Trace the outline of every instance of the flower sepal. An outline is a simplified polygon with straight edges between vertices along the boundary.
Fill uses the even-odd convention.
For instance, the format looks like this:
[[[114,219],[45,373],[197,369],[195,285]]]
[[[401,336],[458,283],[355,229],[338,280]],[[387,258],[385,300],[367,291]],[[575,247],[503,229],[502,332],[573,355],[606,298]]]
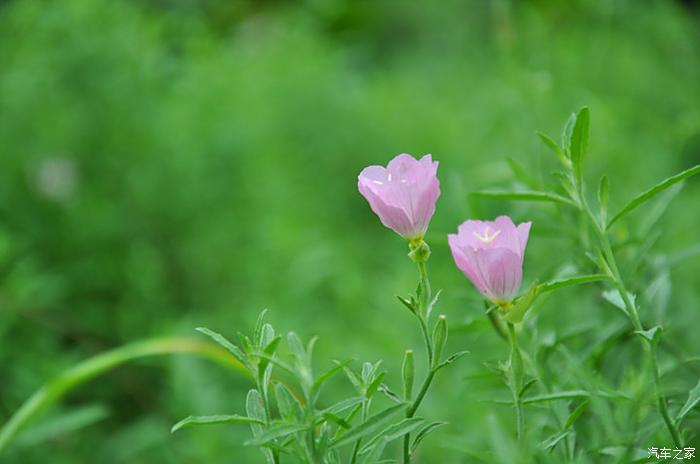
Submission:
[[[408,255],[410,259],[416,263],[426,263],[431,255],[431,250],[427,243],[421,238],[420,240],[416,241],[409,242],[409,251]]]

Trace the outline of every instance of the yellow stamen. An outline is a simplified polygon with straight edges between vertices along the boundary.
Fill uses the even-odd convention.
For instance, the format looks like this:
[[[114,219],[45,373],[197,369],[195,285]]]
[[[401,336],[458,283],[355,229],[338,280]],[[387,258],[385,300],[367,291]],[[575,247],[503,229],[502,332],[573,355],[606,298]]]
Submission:
[[[493,234],[494,235],[489,235],[489,229],[491,229],[487,226],[483,232],[483,236],[477,233],[478,232],[473,232],[473,235],[481,241],[487,244],[493,242],[498,236],[501,232],[500,230],[496,230]]]

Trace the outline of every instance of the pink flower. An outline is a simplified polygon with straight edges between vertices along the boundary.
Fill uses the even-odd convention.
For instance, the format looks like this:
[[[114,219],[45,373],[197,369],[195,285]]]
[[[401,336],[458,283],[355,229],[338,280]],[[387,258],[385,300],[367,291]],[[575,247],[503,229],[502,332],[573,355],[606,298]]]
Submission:
[[[418,160],[407,154],[400,154],[391,160],[386,168],[379,166],[367,166],[358,177],[358,190],[368,201],[372,210],[377,214],[383,224],[411,242],[419,242],[424,236],[435,210],[435,204],[440,194],[439,181],[436,174],[439,162],[433,161],[430,153]]]
[[[494,221],[469,220],[460,225],[457,234],[448,234],[448,240],[456,265],[487,299],[502,306],[509,304],[516,296],[521,283],[523,259],[531,225],[531,221],[516,226],[508,216],[500,216]]]

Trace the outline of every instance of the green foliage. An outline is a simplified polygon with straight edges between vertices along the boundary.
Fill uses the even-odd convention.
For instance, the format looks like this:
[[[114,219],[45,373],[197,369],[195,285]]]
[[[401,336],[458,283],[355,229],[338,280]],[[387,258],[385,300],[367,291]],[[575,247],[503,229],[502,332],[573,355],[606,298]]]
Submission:
[[[400,357],[409,346],[415,349],[415,396],[426,373],[421,334],[412,315],[401,315],[392,296],[414,286],[415,272],[396,237],[383,229],[354,188],[361,167],[382,163],[397,152],[430,153],[440,162],[441,195],[430,231],[432,277],[446,290],[438,309],[451,321],[445,355],[469,349],[471,354],[437,375],[418,416],[450,422],[421,442],[415,462],[515,462],[513,408],[488,402],[505,392],[490,367],[507,357],[507,345],[493,333],[478,296],[452,264],[444,235],[466,218],[489,219],[503,213],[534,223],[525,261],[524,285],[600,273],[595,235],[568,200],[570,191],[549,173],[570,169],[558,134],[567,113],[585,102],[591,109],[591,142],[584,160],[590,202],[603,172],[611,179],[607,222],[644,188],[700,162],[699,38],[695,19],[673,1],[625,2],[462,2],[418,3],[330,1],[286,2],[158,2],[71,0],[40,2],[9,0],[0,4],[0,324],[0,423],[3,427],[34,391],[77,363],[113,348],[154,336],[190,336],[192,327],[207,326],[234,339],[238,330],[255,327],[260,308],[269,307],[272,325],[296,330],[302,340],[322,336],[314,355],[315,377],[346,359],[384,359],[370,415],[402,399]],[[251,434],[246,426],[195,427],[170,435],[171,424],[191,413],[243,412],[242,401],[259,380],[192,357],[170,356],[125,365],[70,391],[62,404],[23,429],[0,457],[1,462],[69,464],[89,461],[136,464],[262,462],[259,450],[240,446]],[[575,462],[632,461],[629,453],[672,442],[654,409],[652,378],[640,372],[644,357],[626,315],[600,297],[612,287],[607,279],[541,293],[518,332],[523,353],[543,363],[525,397],[560,391],[591,391],[590,405],[551,453],[538,454],[541,442],[559,431],[579,399],[525,405],[526,423],[533,427],[522,446],[540,462],[568,463],[567,446]],[[634,293],[644,327],[665,327],[658,347],[664,390],[675,418],[697,381],[698,231],[698,176],[693,176],[653,197],[613,223],[608,232],[630,295]],[[285,389],[277,380],[296,385],[284,336],[271,357],[260,351],[256,361],[275,359],[270,399],[292,419],[301,414],[301,389]],[[349,407],[333,414],[345,421],[361,395],[336,374],[320,390],[317,409],[322,412],[350,398]],[[497,186],[499,191],[540,192],[561,197],[556,202],[513,202],[467,195]],[[695,446],[700,417],[693,408],[680,422],[690,446]],[[94,404],[104,405],[105,418],[95,415],[71,423],[71,413]],[[399,459],[401,444],[393,441],[377,452],[385,459]],[[67,417],[62,434],[34,429]],[[534,135],[536,129],[553,134],[555,151]],[[511,157],[528,176],[512,175]]]

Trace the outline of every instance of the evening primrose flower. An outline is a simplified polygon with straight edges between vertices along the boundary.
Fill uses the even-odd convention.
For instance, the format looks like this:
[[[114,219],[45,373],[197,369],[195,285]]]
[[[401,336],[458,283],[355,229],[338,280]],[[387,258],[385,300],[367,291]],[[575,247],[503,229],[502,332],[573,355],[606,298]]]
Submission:
[[[400,154],[391,160],[386,168],[382,166],[368,166],[358,175],[358,189],[367,200],[371,208],[385,226],[393,230],[412,244],[420,244],[427,230],[430,221],[435,211],[435,205],[440,193],[439,181],[436,174],[439,162],[433,161],[430,153],[417,160],[409,154]]]
[[[504,308],[508,307],[517,295],[522,279],[522,269],[524,254],[530,232],[531,222],[526,222],[516,226],[508,216],[500,216],[494,221],[469,220],[460,225],[457,234],[448,234],[448,242],[456,265],[484,296],[494,303]]]

